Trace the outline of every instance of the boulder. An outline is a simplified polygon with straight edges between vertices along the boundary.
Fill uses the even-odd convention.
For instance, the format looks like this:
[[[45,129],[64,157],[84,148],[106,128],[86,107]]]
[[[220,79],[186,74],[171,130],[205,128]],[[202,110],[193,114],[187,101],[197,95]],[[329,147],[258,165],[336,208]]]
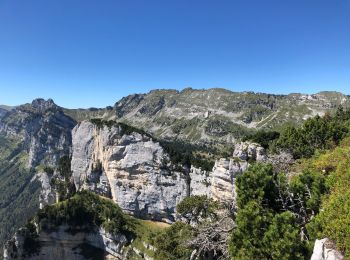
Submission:
[[[340,251],[336,250],[334,242],[327,238],[325,238],[320,240],[316,240],[314,247],[313,252],[311,259],[312,260],[345,260],[344,256]]]

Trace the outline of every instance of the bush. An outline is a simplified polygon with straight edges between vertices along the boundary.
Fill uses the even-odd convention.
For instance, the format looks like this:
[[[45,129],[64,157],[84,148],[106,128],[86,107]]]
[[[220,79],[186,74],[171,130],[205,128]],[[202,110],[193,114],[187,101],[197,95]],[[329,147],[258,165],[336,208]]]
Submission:
[[[41,246],[39,241],[37,240],[38,236],[35,225],[31,222],[28,222],[24,228],[19,231],[21,235],[22,235],[24,239],[23,244],[24,254],[27,256],[29,256],[39,252]]]
[[[213,201],[213,200],[204,195],[200,196],[196,195],[194,196],[186,197],[185,199],[180,202],[177,206],[177,213],[181,215],[183,218],[187,219],[188,223],[192,221],[198,223],[200,219],[204,219],[209,218],[213,219],[216,218],[216,211],[219,207],[218,203]]]
[[[61,157],[58,163],[57,170],[59,175],[52,178],[50,182],[51,187],[55,189],[57,192],[59,201],[61,201],[70,198],[76,191],[74,183],[72,179],[71,162],[71,158],[68,156],[64,156],[62,157]]]
[[[324,172],[327,176],[327,190],[330,185],[330,194],[323,198],[319,212],[307,227],[311,240],[320,239],[327,237],[335,242],[337,249],[345,253],[346,258],[350,258],[350,189],[350,172],[349,168],[350,162],[350,140],[346,138],[341,145],[332,151],[321,155],[314,162],[315,167]]]
[[[165,230],[155,238],[155,246],[157,249],[155,253],[155,260],[185,260],[190,259],[191,254],[193,250],[187,246],[186,243],[193,235],[194,231],[192,227],[184,223],[180,222],[176,222]]]
[[[249,135],[243,138],[243,141],[251,141],[259,144],[266,149],[269,148],[270,144],[275,140],[279,138],[280,134],[279,132],[273,131],[257,131],[256,133]]]
[[[182,142],[183,141],[167,141],[161,140],[163,141],[159,141],[160,144],[167,153],[169,154],[171,162],[175,164],[179,164],[190,167],[192,165],[203,170],[210,171],[213,169],[215,163],[212,158],[205,158],[196,153],[202,152],[209,153],[210,151],[205,147]]]
[[[284,174],[276,174],[270,165],[257,164],[252,166],[237,179],[237,201],[238,211],[235,222],[237,226],[232,233],[231,240],[229,244],[231,256],[235,259],[303,259],[308,256],[307,244],[305,239],[305,226],[310,220],[319,210],[321,196],[327,191],[324,176],[307,171],[295,177],[289,182]]]
[[[345,111],[341,108],[339,108],[334,116],[331,116],[327,114],[323,117],[317,116],[316,117],[307,119],[301,127],[297,128],[293,126],[286,127],[278,139],[275,144],[275,148],[290,151],[295,159],[311,157],[317,149],[329,149],[339,144],[339,142],[349,134],[350,118],[350,109]]]

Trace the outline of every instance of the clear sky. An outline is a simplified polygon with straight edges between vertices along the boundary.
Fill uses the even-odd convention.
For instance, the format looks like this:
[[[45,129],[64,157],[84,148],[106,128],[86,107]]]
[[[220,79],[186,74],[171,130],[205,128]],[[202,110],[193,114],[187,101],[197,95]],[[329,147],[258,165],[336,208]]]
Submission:
[[[113,104],[123,96],[136,92],[141,93],[157,88],[170,88],[181,89],[185,87],[202,88],[220,87],[238,91],[250,90],[258,92],[281,93],[297,92],[312,93],[324,90],[335,90],[350,94],[350,0],[344,0],[156,0],[32,0],[28,1],[10,0],[0,0],[0,104],[14,105],[28,102],[36,97],[52,98],[60,105],[68,107],[102,107]]]

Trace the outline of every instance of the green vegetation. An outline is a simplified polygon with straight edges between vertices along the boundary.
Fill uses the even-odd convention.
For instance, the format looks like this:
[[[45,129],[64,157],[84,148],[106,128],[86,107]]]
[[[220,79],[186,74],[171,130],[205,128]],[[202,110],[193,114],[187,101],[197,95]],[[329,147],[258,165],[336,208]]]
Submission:
[[[250,259],[254,256],[263,259],[304,259],[309,257],[315,240],[327,237],[334,241],[337,249],[343,252],[346,257],[350,257],[350,194],[349,190],[350,182],[350,138],[344,138],[338,146],[330,150],[316,153],[312,158],[300,160],[295,166],[293,171],[300,172],[289,179],[283,174],[273,173],[271,166],[258,164],[251,167],[237,179],[237,200],[238,210],[236,218],[237,227],[232,233],[230,245],[230,251],[233,258]]]
[[[279,138],[280,134],[279,132],[273,131],[268,131],[260,130],[250,135],[245,136],[243,139],[243,141],[251,141],[259,144],[266,149],[269,148],[269,147],[273,141]]]
[[[303,158],[309,158],[314,154],[316,150],[320,150],[329,149],[339,144],[339,142],[349,134],[350,124],[350,110],[344,110],[340,106],[334,116],[327,114],[323,117],[317,116],[313,118],[309,118],[301,127],[297,128],[293,126],[289,126],[284,129],[275,144],[275,149],[280,149],[290,151],[295,159]]]
[[[294,172],[300,172],[288,180],[281,174],[274,175],[263,173],[263,167],[248,170],[238,181],[238,198],[239,208],[236,220],[238,227],[233,233],[230,245],[233,257],[248,258],[253,254],[258,255],[262,258],[276,258],[280,255],[289,255],[285,252],[279,250],[289,248],[296,252],[300,252],[300,256],[292,255],[288,258],[296,258],[307,255],[305,250],[313,248],[313,240],[327,237],[335,242],[337,249],[341,250],[346,256],[350,257],[350,201],[349,187],[350,183],[350,141],[348,137],[350,132],[350,109],[345,110],[340,106],[334,115],[327,114],[322,117],[317,116],[309,119],[300,127],[289,126],[285,128],[277,139],[271,134],[271,140],[266,133],[258,133],[246,137],[246,139],[261,143],[273,151],[284,150],[291,152],[294,158],[299,159],[299,163],[294,166]],[[303,240],[295,240],[291,237],[282,238],[276,230],[274,232],[276,239],[281,245],[272,250],[266,247],[264,252],[265,244],[273,245],[264,241],[276,216],[280,216],[278,222],[285,222],[296,230],[296,235],[302,236]],[[254,237],[256,229],[263,232]],[[293,229],[288,229],[287,234],[294,234]],[[278,252],[276,256],[266,255],[272,252]],[[283,217],[279,215],[290,213],[292,215]],[[246,176],[253,170],[255,175]],[[252,244],[257,251],[250,249]],[[283,243],[289,241],[289,246]],[[294,246],[290,241],[295,241]],[[285,224],[279,226],[285,228]]]
[[[165,151],[169,154],[171,162],[175,164],[185,165],[189,167],[192,165],[207,171],[211,171],[215,163],[214,158],[206,157],[202,154],[206,154],[210,153],[209,148],[202,146],[194,145],[180,141],[159,141],[161,146],[163,147]]]
[[[219,226],[218,211],[223,210],[223,206],[209,198],[205,196],[191,196],[186,198],[177,205],[177,212],[184,222],[179,221],[174,223],[168,228],[163,231],[154,239],[153,244],[157,249],[155,253],[155,259],[164,259],[168,260],[183,259],[189,259],[194,249],[201,252],[199,252],[199,260],[216,253],[216,257],[221,255],[221,252],[218,246],[216,252],[212,249],[208,249],[207,247],[211,248],[212,243],[220,244],[226,240],[222,240],[221,234],[227,232],[222,230],[221,232],[215,233],[215,229]],[[202,236],[197,240],[202,242],[191,244],[191,242],[199,237],[196,236]],[[211,233],[215,234],[213,237]],[[209,239],[215,239],[212,241]]]
[[[156,240],[157,236],[163,233],[170,225],[165,223],[148,220],[143,220],[135,218],[130,216],[126,216],[132,229],[136,235],[128,248],[135,248],[141,252],[146,254],[150,257],[155,258],[156,252],[148,246],[156,246]],[[138,259],[138,257],[133,255],[135,257],[131,259]]]
[[[187,220],[188,223],[193,222],[198,223],[200,219],[205,219],[209,218],[211,219],[215,219],[217,215],[216,212],[219,208],[219,204],[211,199],[204,195],[200,196],[196,195],[197,196],[193,196],[187,197],[183,200],[177,205],[177,213],[182,217]]]
[[[109,200],[101,198],[97,195],[87,190],[76,193],[73,197],[53,205],[47,206],[38,212],[35,221],[38,222],[41,229],[49,230],[54,229],[61,225],[66,224],[74,231],[74,229],[80,229],[93,230],[98,227],[103,227],[108,232],[114,234],[127,231],[129,227],[127,219],[120,208],[116,204]]]
[[[193,235],[194,231],[191,226],[181,222],[176,222],[165,230],[155,238],[155,245],[157,249],[155,253],[155,260],[186,260],[190,258],[192,251],[192,249],[187,246],[186,243]]]
[[[350,258],[350,193],[349,189],[350,185],[350,139],[348,138],[341,143],[341,145],[333,150],[317,156],[310,161],[308,167],[312,168],[321,172],[326,176],[328,186],[330,186],[330,191],[329,195],[325,196],[322,202],[320,211],[308,226],[308,230],[312,239],[328,237],[335,242],[338,249],[344,252],[346,257]]]
[[[32,222],[28,222],[25,227],[19,230],[19,234],[22,235],[24,239],[23,244],[24,253],[27,255],[31,255],[37,253],[39,250],[41,245],[40,244],[37,240],[38,236],[36,229],[36,227]]]
[[[257,164],[252,166],[237,179],[237,191],[238,195],[237,200],[238,212],[236,218],[237,228],[233,231],[230,244],[230,251],[233,258],[244,259],[250,259],[254,258],[265,259],[303,259],[311,253],[307,251],[311,245],[307,243],[309,236],[306,230],[306,226],[310,221],[319,211],[322,195],[327,192],[325,177],[321,173],[306,171],[294,177],[289,182],[284,174],[276,174],[270,165]]]
[[[121,135],[125,134],[128,135],[134,133],[134,132],[137,133],[147,136],[151,138],[152,136],[143,130],[126,124],[121,122],[117,122],[112,120],[105,120],[97,118],[93,118],[95,119],[90,119],[90,122],[97,126],[98,128],[102,128],[105,126],[109,128],[114,127],[120,127],[122,131]]]
[[[66,199],[72,196],[75,192],[75,186],[72,179],[71,164],[71,158],[68,156],[63,156],[59,161],[57,166],[58,176],[56,176],[52,178],[50,183],[51,187],[57,191],[59,200],[61,201]],[[45,167],[45,171],[46,170],[50,171],[45,173],[51,174],[52,170],[53,169]]]
[[[38,203],[40,183],[37,181],[32,181],[34,174],[25,168],[25,164],[27,160],[27,155],[23,152],[22,143],[15,139],[0,137],[0,248],[6,240],[10,239],[13,234],[22,226],[26,223],[29,218],[35,214],[39,206],[39,201]]]

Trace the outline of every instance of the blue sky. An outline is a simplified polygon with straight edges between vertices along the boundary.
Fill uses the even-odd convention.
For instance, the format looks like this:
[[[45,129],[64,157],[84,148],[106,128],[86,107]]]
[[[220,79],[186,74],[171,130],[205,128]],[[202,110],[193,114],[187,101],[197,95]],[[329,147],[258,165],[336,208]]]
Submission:
[[[350,0],[218,0],[214,1],[174,0],[136,0],[132,1],[110,0],[33,0],[29,1],[0,0],[0,104],[14,105],[28,102],[36,97],[52,98],[60,105],[68,107],[102,107],[113,104],[123,96],[136,92],[141,93],[157,88],[170,88],[181,89],[185,87],[202,88],[220,87],[238,91],[250,90],[258,92],[281,93],[299,92],[312,93],[324,90],[335,90],[350,94]]]

